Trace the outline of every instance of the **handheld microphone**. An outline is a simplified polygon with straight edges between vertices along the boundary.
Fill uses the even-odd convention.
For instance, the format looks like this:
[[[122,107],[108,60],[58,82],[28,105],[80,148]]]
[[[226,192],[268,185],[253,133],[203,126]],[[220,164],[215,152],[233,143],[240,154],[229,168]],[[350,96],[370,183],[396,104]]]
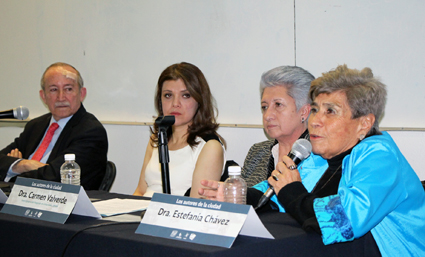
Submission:
[[[16,119],[23,120],[27,119],[29,115],[29,111],[28,108],[21,106],[18,107],[13,109],[12,109],[0,112],[0,119]]]
[[[309,156],[311,152],[312,148],[311,144],[308,140],[304,139],[298,139],[293,145],[291,150],[289,154],[288,155],[294,162],[297,165],[303,160]],[[272,195],[273,195],[274,191],[272,186],[270,186],[270,188],[263,194],[258,203],[257,207],[254,208],[257,209],[261,207],[267,202],[268,202]]]

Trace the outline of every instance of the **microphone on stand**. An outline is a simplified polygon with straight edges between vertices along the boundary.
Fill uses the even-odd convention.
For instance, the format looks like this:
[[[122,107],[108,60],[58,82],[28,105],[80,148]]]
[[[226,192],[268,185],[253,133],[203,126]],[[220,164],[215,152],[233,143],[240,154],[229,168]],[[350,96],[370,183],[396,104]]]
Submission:
[[[289,154],[288,155],[294,162],[297,165],[303,160],[309,156],[311,152],[312,148],[311,144],[308,140],[304,139],[298,139],[293,145],[291,150]],[[265,203],[269,201],[274,192],[273,188],[271,185],[270,188],[263,194],[258,203],[257,207],[254,208],[256,209],[262,207]]]
[[[12,109],[0,112],[0,119],[16,119],[23,120],[27,119],[29,115],[29,111],[28,108],[21,106],[18,107],[13,109]]]

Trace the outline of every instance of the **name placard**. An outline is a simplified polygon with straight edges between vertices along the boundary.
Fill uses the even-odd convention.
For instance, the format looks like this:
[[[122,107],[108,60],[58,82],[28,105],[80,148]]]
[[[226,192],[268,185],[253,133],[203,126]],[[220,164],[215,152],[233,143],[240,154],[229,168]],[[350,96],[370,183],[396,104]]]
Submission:
[[[227,203],[187,197],[155,193],[139,226],[135,233],[190,242],[201,244],[218,246],[230,248],[238,234],[274,239],[273,237],[267,230],[261,222],[254,210],[252,206]],[[249,222],[246,221],[248,217]]]
[[[48,181],[18,177],[6,203],[0,212],[4,213],[59,223],[65,223],[71,212],[78,215],[89,216],[97,218],[102,218],[92,204],[83,188],[79,186]]]

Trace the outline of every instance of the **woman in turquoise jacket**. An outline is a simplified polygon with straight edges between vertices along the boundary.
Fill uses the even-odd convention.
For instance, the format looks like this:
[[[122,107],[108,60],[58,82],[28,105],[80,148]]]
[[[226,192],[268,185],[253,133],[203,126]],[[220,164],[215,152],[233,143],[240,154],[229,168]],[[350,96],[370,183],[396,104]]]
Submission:
[[[383,256],[425,256],[425,193],[419,179],[388,133],[379,131],[378,123],[384,110],[386,99],[385,85],[375,78],[368,67],[361,71],[350,69],[343,65],[313,81],[309,94],[312,101],[312,108],[308,123],[313,153],[297,167],[287,155],[278,165],[267,182],[263,182],[248,190],[248,203],[256,205],[261,194],[271,185],[274,189],[276,196],[264,209],[272,208],[287,212],[299,222],[305,230],[314,230],[321,234],[324,244],[330,244],[354,240],[370,232],[374,238],[379,254]],[[211,191],[219,185],[213,181],[202,181],[203,185],[210,189],[199,190],[210,199],[222,200],[222,190]]]
[[[306,229],[312,229],[321,233],[324,244],[329,244],[353,240],[371,232],[382,256],[425,256],[425,193],[419,179],[388,133],[379,131],[378,122],[384,109],[386,94],[385,85],[374,78],[370,69],[366,68],[361,71],[349,69],[343,65],[313,81],[309,94],[312,101],[312,110],[307,124],[314,154],[295,169],[291,158],[285,158],[267,181],[273,186],[278,198],[278,203]],[[323,160],[326,160],[328,167],[310,193],[301,182],[300,174],[304,174],[306,180],[315,174],[308,172],[323,169]]]

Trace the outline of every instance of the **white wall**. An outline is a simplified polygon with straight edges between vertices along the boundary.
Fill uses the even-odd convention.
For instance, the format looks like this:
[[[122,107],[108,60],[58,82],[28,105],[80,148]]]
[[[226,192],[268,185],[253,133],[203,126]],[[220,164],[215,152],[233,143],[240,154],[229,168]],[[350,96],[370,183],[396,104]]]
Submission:
[[[162,71],[169,65],[184,61],[197,65],[205,74],[219,107],[221,123],[260,124],[261,120],[259,109],[258,83],[261,72],[282,64],[294,64],[294,22],[292,1],[270,0],[265,3],[255,0],[219,0],[209,1],[187,0],[84,0],[62,1],[40,0],[21,0],[17,1],[0,1],[0,75],[2,82],[0,93],[3,97],[0,102],[0,110],[25,104],[30,110],[30,119],[47,112],[40,103],[38,94],[40,77],[45,68],[53,62],[62,61],[72,64],[82,73],[88,92],[84,106],[102,121],[151,122],[154,114],[153,97],[157,79]]]
[[[296,17],[296,61],[297,65],[308,68],[316,76],[337,66],[346,63],[348,67],[360,69],[364,67],[370,67],[375,75],[381,78],[388,88],[388,98],[385,115],[379,126],[386,127],[408,127],[425,128],[425,119],[422,111],[425,107],[425,53],[424,49],[425,41],[425,18],[423,14],[425,9],[425,0],[411,0],[407,1],[391,0],[314,0],[312,1],[295,1]]]
[[[88,92],[85,107],[102,121],[151,122],[154,114],[153,99],[155,84],[159,75],[164,68],[174,63],[183,61],[192,62],[201,68],[209,82],[219,108],[219,122],[225,124],[261,124],[258,90],[258,81],[263,72],[280,65],[298,65],[310,71],[316,76],[335,67],[339,64],[346,63],[353,68],[369,67],[388,85],[388,104],[381,126],[425,128],[425,119],[421,118],[425,107],[425,50],[425,17],[422,13],[425,8],[424,0],[355,0],[270,0],[266,1],[248,0],[142,0],[75,0],[71,1],[33,0],[0,1],[0,75],[2,82],[0,89],[0,111],[25,104],[30,110],[30,119],[47,112],[38,95],[40,75],[48,65],[57,61],[69,62],[79,69],[83,76]]]

